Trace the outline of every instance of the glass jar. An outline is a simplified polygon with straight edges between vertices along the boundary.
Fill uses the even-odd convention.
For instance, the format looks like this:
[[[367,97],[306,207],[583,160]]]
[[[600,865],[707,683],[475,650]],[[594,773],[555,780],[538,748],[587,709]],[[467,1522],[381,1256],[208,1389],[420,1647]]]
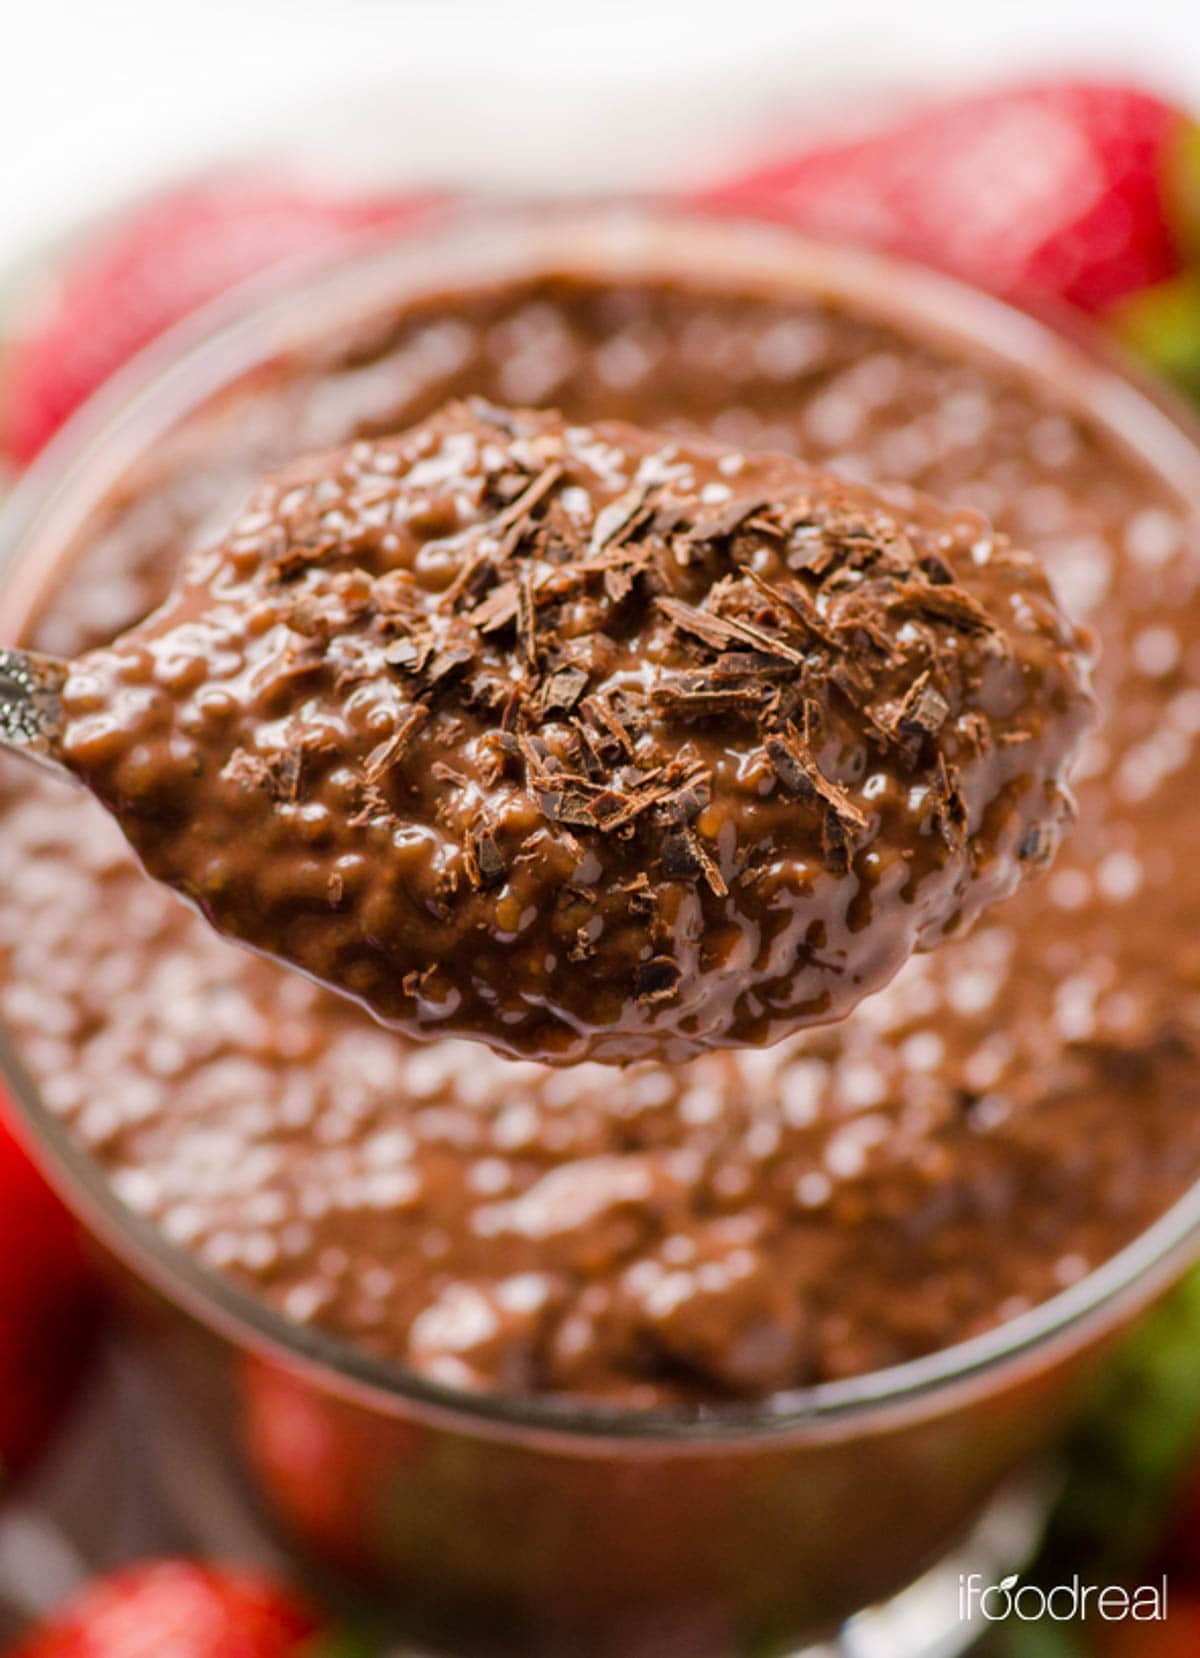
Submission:
[[[180,1250],[121,1203],[103,1174],[43,1103],[13,1041],[2,1041],[0,1058],[38,1156],[106,1253],[151,1366],[224,1468],[239,1470],[248,1496],[308,1558],[372,1583],[397,1610],[401,1627],[440,1650],[567,1658],[756,1653],[846,1630],[847,1649],[902,1658],[967,1642],[953,1578],[977,1565],[998,1577],[1033,1539],[1024,1521],[995,1554],[997,1495],[1052,1447],[1090,1369],[1127,1323],[1199,1252],[1200,1185],[1101,1267],[1045,1303],[976,1338],[892,1369],[790,1391],[762,1402],[636,1412],[558,1397],[493,1396],[454,1391],[285,1318]],[[700,287],[831,301],[987,358],[1086,410],[1177,496],[1200,509],[1200,452],[1185,425],[1090,347],[942,278],[870,255],[816,246],[784,231],[622,206],[449,214],[404,244],[369,243],[333,264],[256,286],[146,353],[68,428],[24,480],[3,515],[2,634],[16,638],[112,491],[137,488],[139,463],[170,439],[203,471],[207,423],[254,406],[256,375],[363,320],[448,293],[469,294],[541,270],[621,278],[681,274]],[[907,1590],[891,1611],[850,1621]]]

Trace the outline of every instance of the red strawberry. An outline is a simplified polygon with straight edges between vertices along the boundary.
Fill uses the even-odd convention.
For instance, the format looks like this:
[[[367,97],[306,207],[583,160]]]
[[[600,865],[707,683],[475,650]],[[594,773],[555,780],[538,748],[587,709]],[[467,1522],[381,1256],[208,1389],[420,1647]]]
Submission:
[[[422,1430],[399,1420],[383,1421],[354,1402],[331,1397],[270,1361],[251,1354],[241,1370],[244,1445],[266,1500],[304,1547],[320,1557],[331,1558],[352,1571],[368,1563],[388,1520],[390,1492],[419,1464],[427,1446]]]
[[[170,1658],[296,1658],[320,1651],[316,1638],[323,1625],[317,1614],[288,1590],[253,1572],[178,1560],[162,1560],[132,1566],[89,1584],[64,1611],[13,1647],[5,1658]]]
[[[1048,295],[1094,312],[1179,273],[1200,230],[1200,129],[1164,100],[1136,88],[1072,81],[1005,90],[940,104],[858,141],[827,145],[790,155],[703,194],[701,201],[716,208],[784,221],[826,237],[874,246],[941,267],[990,290],[1014,297]]]
[[[1193,1418],[1193,1433],[1186,1457],[1175,1456],[1172,1465],[1174,1476],[1170,1490],[1165,1493],[1160,1513],[1154,1565],[1168,1572],[1172,1581],[1186,1585],[1200,1596],[1200,1463],[1197,1459]]]
[[[1188,1593],[1176,1593],[1172,1583],[1168,1588],[1167,1617],[1161,1621],[1138,1621],[1126,1619],[1105,1624],[1092,1620],[1090,1646],[1098,1658],[1196,1658],[1200,1651],[1200,1598]]]
[[[30,461],[72,411],[135,352],[181,318],[233,286],[281,262],[309,255],[376,226],[413,220],[428,202],[412,197],[334,197],[256,177],[227,177],[205,180],[150,198],[87,243],[66,271],[48,311],[13,346],[8,366],[7,404],[0,445],[18,465]]]
[[[73,1393],[90,1353],[100,1298],[85,1260],[75,1224],[30,1162],[3,1122],[5,1103],[0,1096],[0,1213],[3,1217],[3,1246],[0,1250],[0,1482],[5,1472],[19,1472],[39,1449]]]

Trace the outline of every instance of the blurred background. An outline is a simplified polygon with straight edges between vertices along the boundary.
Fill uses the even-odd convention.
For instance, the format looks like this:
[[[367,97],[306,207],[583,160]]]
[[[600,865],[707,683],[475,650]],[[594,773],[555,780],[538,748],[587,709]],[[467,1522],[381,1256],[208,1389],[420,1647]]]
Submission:
[[[682,0],[367,0],[98,0],[40,0],[11,9],[6,19],[0,126],[0,222],[8,251],[134,190],[221,154],[299,144],[326,158],[332,147],[366,175],[473,182],[509,189],[679,185],[724,172],[806,127],[869,121],[898,95],[1066,66],[1151,81],[1164,91],[1200,103],[1200,27],[1191,0],[966,0],[839,0],[838,4],[743,0],[734,5]]]

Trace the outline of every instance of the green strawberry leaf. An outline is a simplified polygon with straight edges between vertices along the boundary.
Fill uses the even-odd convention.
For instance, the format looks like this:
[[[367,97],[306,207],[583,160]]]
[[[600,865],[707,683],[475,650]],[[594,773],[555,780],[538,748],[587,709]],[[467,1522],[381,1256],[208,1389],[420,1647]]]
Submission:
[[[1190,271],[1121,300],[1108,315],[1110,323],[1123,343],[1155,370],[1167,376],[1193,397],[1200,398],[1200,272]]]
[[[297,1658],[382,1658],[387,1648],[387,1643],[382,1637],[369,1635],[366,1631],[342,1626],[319,1634],[304,1644]]]
[[[1200,1440],[1200,1270],[1195,1270],[1138,1324],[1106,1366],[1088,1406],[1067,1445],[1067,1478],[1030,1577],[1049,1585],[1077,1570],[1085,1581],[1114,1582],[1133,1580],[1161,1539],[1161,1533],[1191,1456]]]
[[[1044,1620],[1035,1623],[1014,1621],[1006,1623],[994,1633],[990,1647],[986,1642],[978,1658],[1087,1658],[1088,1648],[1079,1628]]]

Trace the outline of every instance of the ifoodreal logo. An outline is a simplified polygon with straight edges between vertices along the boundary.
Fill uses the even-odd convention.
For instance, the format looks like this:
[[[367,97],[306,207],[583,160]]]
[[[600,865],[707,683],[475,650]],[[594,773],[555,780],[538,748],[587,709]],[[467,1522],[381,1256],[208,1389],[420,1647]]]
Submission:
[[[1166,1621],[1168,1586],[1165,1573],[1159,1583],[1135,1587],[1082,1583],[1077,1574],[1068,1582],[1050,1587],[1032,1583],[1021,1584],[1017,1573],[989,1585],[980,1573],[964,1573],[959,1576],[959,1616],[965,1623],[977,1619],[996,1624],[1010,1619],[1032,1623],[1048,1620],[1063,1623],[1095,1617],[1112,1623],[1127,1620],[1146,1622]]]

